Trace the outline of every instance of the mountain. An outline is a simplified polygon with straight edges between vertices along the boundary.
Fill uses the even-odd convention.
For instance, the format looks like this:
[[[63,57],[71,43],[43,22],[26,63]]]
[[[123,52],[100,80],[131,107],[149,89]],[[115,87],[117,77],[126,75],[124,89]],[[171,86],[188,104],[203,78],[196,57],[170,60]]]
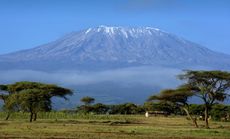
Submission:
[[[95,97],[97,102],[108,103],[121,103],[126,102],[143,103],[153,92],[157,92],[161,89],[166,88],[173,88],[182,83],[177,80],[175,76],[181,73],[183,69],[211,69],[230,70],[230,55],[215,52],[197,44],[158,29],[149,27],[128,28],[122,27],[112,27],[100,26],[70,33],[55,41],[30,49],[3,55],[0,55],[0,84],[5,83],[10,83],[24,80],[45,82],[49,83],[53,83],[73,89],[76,93],[75,95],[70,97],[69,104],[60,100],[55,101],[55,108],[75,107],[81,97],[86,96],[90,96]]]
[[[215,52],[197,44],[158,29],[149,27],[139,27],[135,28],[115,27],[100,26],[98,27],[92,28],[70,33],[63,37],[55,41],[30,49],[3,55],[0,56],[0,70],[19,69],[25,69],[46,71],[63,70],[102,70],[116,68],[147,66],[151,65],[152,66],[169,67],[181,69],[185,69],[197,67],[202,67],[214,69],[230,69],[230,56],[222,53]]]

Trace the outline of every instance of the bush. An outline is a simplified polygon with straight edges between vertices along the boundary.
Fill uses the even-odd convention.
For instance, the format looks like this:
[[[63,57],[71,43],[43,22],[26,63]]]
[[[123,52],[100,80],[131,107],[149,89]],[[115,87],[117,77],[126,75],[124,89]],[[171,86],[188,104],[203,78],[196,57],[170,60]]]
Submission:
[[[230,115],[230,106],[225,105],[221,104],[215,104],[214,106],[213,104],[212,110],[210,112],[211,115],[213,120],[218,120],[218,121],[222,119],[220,118],[226,117],[229,113]]]

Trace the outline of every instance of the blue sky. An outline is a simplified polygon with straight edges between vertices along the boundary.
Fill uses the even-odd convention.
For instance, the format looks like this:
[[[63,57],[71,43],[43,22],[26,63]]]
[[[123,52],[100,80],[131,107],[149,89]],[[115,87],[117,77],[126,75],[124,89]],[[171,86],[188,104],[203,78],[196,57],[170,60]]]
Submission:
[[[132,26],[130,27],[149,26],[156,27],[179,36],[203,45],[211,49],[230,54],[230,0],[0,0],[0,54],[11,52],[18,50],[30,48],[52,41],[64,35],[69,32],[101,25],[116,26]]]

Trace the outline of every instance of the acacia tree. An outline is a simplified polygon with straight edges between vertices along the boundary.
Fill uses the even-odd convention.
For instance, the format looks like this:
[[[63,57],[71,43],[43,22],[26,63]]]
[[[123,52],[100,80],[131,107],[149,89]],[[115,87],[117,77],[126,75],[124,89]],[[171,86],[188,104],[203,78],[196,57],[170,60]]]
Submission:
[[[88,113],[93,111],[94,110],[93,106],[90,105],[93,104],[95,100],[94,98],[87,96],[82,98],[81,99],[80,101],[85,104],[80,106],[77,108],[77,109],[84,113]]]
[[[183,110],[192,121],[194,124],[194,126],[198,128],[198,125],[196,120],[197,119],[192,117],[189,111],[189,106],[188,101],[189,97],[193,96],[193,92],[186,86],[180,86],[179,88],[175,89],[170,89],[162,90],[159,94],[155,95],[149,97],[148,101],[158,100],[162,103],[167,103],[174,106],[178,107]]]
[[[186,85],[189,86],[190,86],[190,88],[194,93],[194,95],[202,99],[205,108],[204,112],[205,120],[205,127],[208,128],[209,128],[209,124],[208,119],[210,110],[214,103],[222,102],[229,96],[228,92],[230,88],[230,74],[229,72],[221,71],[187,71],[183,74],[179,75],[179,79],[188,81],[187,82]]]
[[[1,89],[9,93],[8,94],[5,100],[5,102],[4,106],[9,112],[7,116],[7,120],[9,117],[10,112],[15,110],[15,108],[18,108],[19,110],[26,111],[31,113],[30,118],[30,122],[32,122],[32,118],[35,121],[37,117],[37,113],[40,111],[47,111],[51,110],[51,98],[54,97],[60,97],[66,99],[66,95],[72,95],[72,91],[68,89],[64,88],[51,84],[46,84],[35,82],[18,82],[14,84],[4,85]]]
[[[91,97],[87,96],[82,98],[81,97],[81,102],[82,102],[86,105],[90,105],[90,104],[94,103],[95,99]]]

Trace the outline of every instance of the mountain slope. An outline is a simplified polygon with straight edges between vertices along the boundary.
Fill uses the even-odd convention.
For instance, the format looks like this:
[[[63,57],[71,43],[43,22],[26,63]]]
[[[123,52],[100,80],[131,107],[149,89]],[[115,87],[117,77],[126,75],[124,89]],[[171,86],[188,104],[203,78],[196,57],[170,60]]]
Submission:
[[[230,69],[230,56],[225,54],[217,53],[199,45],[165,32],[158,29],[148,27],[138,28],[110,27],[101,26],[95,28],[91,28],[77,32],[73,32],[53,42],[30,49],[4,55],[0,55],[0,62],[1,66],[0,69],[23,69],[44,70],[77,69],[92,70],[99,69],[120,68],[134,66],[149,65],[158,66],[175,67],[180,69],[198,67],[205,67],[215,69]]]

